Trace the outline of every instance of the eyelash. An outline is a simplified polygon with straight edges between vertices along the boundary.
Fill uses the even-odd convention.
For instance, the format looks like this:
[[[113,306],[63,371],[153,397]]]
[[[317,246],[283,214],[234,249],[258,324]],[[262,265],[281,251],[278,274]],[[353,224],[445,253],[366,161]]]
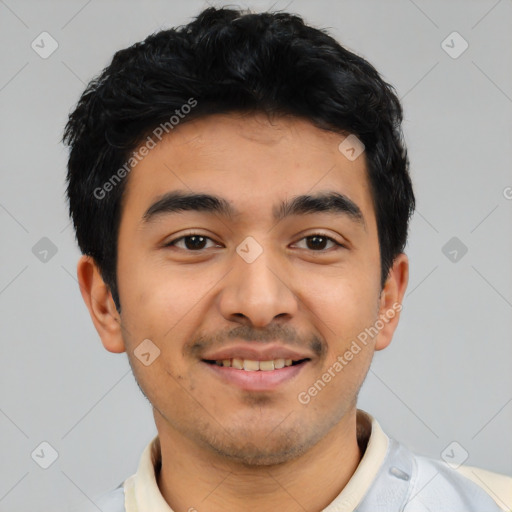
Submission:
[[[166,247],[176,247],[176,243],[187,238],[196,236],[203,238],[214,241],[209,237],[205,236],[199,233],[190,233],[170,241],[163,246]],[[346,247],[335,240],[335,239],[326,235],[322,233],[313,233],[301,238],[299,241],[309,238],[315,237],[315,236],[327,239],[329,241],[333,242],[336,246],[342,248]],[[199,253],[207,249],[192,250],[184,248],[178,248],[188,252],[195,253]],[[319,253],[326,252],[330,249],[312,250],[310,249],[311,252],[315,252]]]

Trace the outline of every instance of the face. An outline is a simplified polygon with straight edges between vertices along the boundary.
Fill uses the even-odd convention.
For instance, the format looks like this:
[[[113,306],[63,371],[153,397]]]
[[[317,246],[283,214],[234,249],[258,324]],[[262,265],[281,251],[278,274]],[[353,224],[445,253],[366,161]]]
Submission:
[[[361,342],[361,334],[392,308],[381,294],[378,234],[363,154],[352,162],[337,148],[346,136],[324,131],[296,118],[267,119],[264,115],[241,116],[233,114],[212,116],[180,125],[131,170],[125,191],[118,242],[117,274],[121,309],[122,343],[141,389],[153,405],[158,431],[181,435],[205,449],[245,463],[266,464],[285,461],[307,451],[354,409],[357,396],[376,348],[390,337],[388,326]],[[215,196],[194,201],[184,197],[191,194]]]

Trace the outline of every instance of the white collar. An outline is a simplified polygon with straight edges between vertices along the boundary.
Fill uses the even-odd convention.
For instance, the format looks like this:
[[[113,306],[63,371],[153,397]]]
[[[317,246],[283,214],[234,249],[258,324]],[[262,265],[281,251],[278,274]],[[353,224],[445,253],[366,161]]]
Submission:
[[[379,424],[370,414],[358,409],[357,414],[357,426],[358,444],[363,445],[367,442],[366,450],[356,470],[340,494],[321,512],[352,512],[362,499],[375,480],[377,473],[385,458],[389,442],[389,438],[382,430]],[[146,447],[142,454],[136,474],[125,480],[124,484],[126,512],[142,512],[150,510],[154,512],[174,512],[164,499],[159,489],[156,478],[155,471],[161,462],[160,444],[158,434]]]

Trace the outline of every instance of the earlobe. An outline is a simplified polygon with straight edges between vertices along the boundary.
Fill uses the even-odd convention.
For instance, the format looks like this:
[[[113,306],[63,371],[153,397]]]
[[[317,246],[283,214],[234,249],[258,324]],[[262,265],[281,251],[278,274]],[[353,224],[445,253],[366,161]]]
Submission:
[[[92,257],[83,255],[80,259],[77,265],[77,276],[81,293],[95,327],[106,350],[116,353],[120,353],[125,351],[124,341],[122,335],[119,313],[116,308],[109,289],[105,283],[98,268],[96,263]]]
[[[395,259],[389,273],[380,297],[379,318],[383,325],[376,338],[375,346],[375,350],[381,350],[387,347],[391,343],[392,337],[398,325],[404,295],[407,287],[409,274],[409,264],[408,259],[405,253],[400,253]]]

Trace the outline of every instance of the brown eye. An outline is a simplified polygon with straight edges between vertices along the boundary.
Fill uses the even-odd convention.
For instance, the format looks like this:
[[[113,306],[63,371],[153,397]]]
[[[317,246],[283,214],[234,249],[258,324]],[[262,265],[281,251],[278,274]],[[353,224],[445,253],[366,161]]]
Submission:
[[[209,240],[213,242],[210,238],[205,236],[196,234],[191,235],[183,236],[171,241],[164,246],[166,247],[173,246],[193,252],[201,251],[201,250],[205,249],[205,245],[207,242]],[[185,245],[180,247],[177,244],[183,241]]]
[[[316,233],[318,234],[313,234],[305,237],[300,241],[307,240],[305,248],[317,252],[324,251],[329,248],[333,246],[326,248],[326,245],[330,242],[335,246],[344,247],[332,238],[320,233]]]

